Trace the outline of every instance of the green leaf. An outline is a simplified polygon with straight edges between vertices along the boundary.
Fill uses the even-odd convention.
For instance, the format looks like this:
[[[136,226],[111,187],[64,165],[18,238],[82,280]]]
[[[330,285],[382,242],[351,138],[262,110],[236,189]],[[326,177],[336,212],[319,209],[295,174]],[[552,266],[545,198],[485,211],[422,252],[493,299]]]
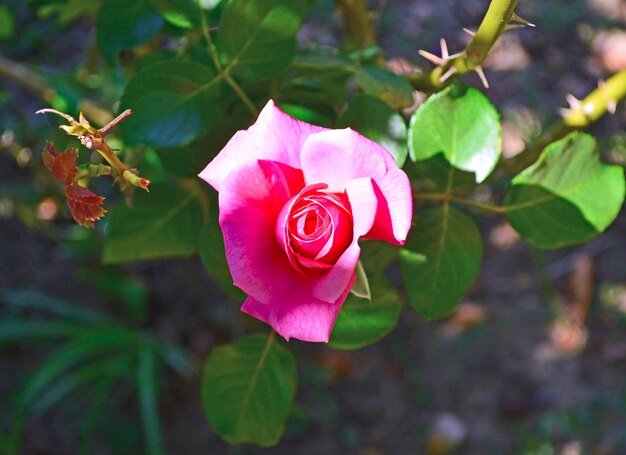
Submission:
[[[201,202],[202,194],[200,189],[187,190],[172,184],[161,183],[150,185],[151,193],[136,192],[133,207],[128,207],[122,202],[112,210],[109,217],[108,234],[104,244],[102,260],[105,264],[174,257],[189,256],[194,253],[205,219],[205,208]]]
[[[146,345],[141,347],[139,352],[138,373],[138,387],[141,417],[146,443],[146,453],[150,455],[160,455],[165,453],[160,426],[156,385],[158,373],[156,358],[156,354],[152,346]]]
[[[413,90],[410,84],[403,78],[388,70],[372,67],[360,67],[356,72],[356,82],[366,93],[380,99],[395,109],[402,109],[410,106],[414,103],[413,96]]]
[[[476,89],[458,85],[448,88],[432,96],[422,104],[412,117],[409,130],[409,153],[412,160],[421,164],[420,171],[442,188],[448,191],[458,185],[455,181],[455,172],[460,171],[474,173],[476,184],[484,181],[496,165],[501,153],[501,128],[498,112],[486,97]],[[444,163],[439,159],[434,162],[432,174],[429,160],[443,153]],[[448,171],[442,171],[441,167],[447,161]]]
[[[211,68],[199,63],[190,61],[171,60],[158,62],[144,67],[128,82],[121,100],[121,109],[131,108],[134,114],[120,126],[125,141],[130,145],[144,144],[156,147],[170,147],[188,143],[216,124],[220,117],[220,88],[222,83]]]
[[[81,267],[76,270],[76,277],[88,283],[100,294],[121,303],[126,316],[135,323],[145,323],[148,315],[148,310],[149,290],[146,284],[138,277],[131,274],[126,270],[121,267],[105,267],[101,266],[97,267]]]
[[[196,180],[198,174],[225,145],[235,133],[238,130],[248,128],[250,119],[248,112],[243,115],[239,112],[231,112],[229,111],[214,125],[205,133],[189,144],[183,146],[170,148],[161,148],[157,150],[158,155],[163,165],[167,172],[177,176],[190,177]]]
[[[389,150],[393,155],[399,167],[403,166],[408,153],[406,144],[407,136],[407,128],[404,119],[394,110],[377,98],[365,95],[359,95],[354,98],[338,121],[340,127],[350,127]]]
[[[356,278],[354,283],[350,291],[353,295],[359,298],[369,300],[371,299],[371,293],[368,278],[361,261],[358,261],[355,272]]]
[[[447,204],[440,207],[430,208],[423,212],[413,227],[405,248],[400,253],[400,263],[402,276],[412,305],[425,320],[433,320],[450,314],[457,306],[479,271],[482,260],[483,246],[479,230],[471,218]]]
[[[236,301],[244,301],[246,294],[234,285],[230,270],[226,261],[223,237],[217,219],[217,209],[208,223],[203,230],[198,245],[198,250],[204,267],[220,289],[225,295]]]
[[[310,48],[300,49],[290,65],[299,71],[310,71],[314,72],[329,71],[341,71],[347,74],[352,74],[354,70],[354,63],[347,57],[338,53],[335,49],[321,46]]]
[[[84,329],[84,326],[73,323],[54,321],[35,321],[28,319],[23,319],[11,318],[0,321],[0,343],[7,342],[22,342],[30,339],[63,338],[74,335]]]
[[[295,104],[287,103],[280,103],[279,108],[290,116],[308,123],[328,128],[332,128],[332,122],[326,117],[309,108]]]
[[[10,38],[14,35],[15,29],[15,20],[14,16],[9,7],[4,5],[0,5],[0,40],[6,40]]]
[[[214,430],[229,443],[251,443],[266,447],[276,445],[284,430],[286,420],[295,395],[297,380],[297,372],[295,360],[291,352],[276,341],[274,331],[268,337],[254,335],[243,338],[231,344],[216,348],[209,356],[205,364],[202,388],[202,400],[207,417]]]
[[[369,275],[375,275],[382,276],[383,274],[393,261],[397,259],[399,248],[387,242],[370,240],[361,242],[361,256],[360,260],[366,273]]]
[[[93,369],[90,365],[90,361],[112,351],[124,344],[111,339],[107,342],[85,343],[83,339],[65,344],[46,359],[25,382],[21,391],[17,399],[19,407],[25,410],[35,405],[42,406],[39,402],[41,397],[52,385],[60,377],[67,376],[69,371],[82,364],[84,370]],[[97,375],[92,379],[97,379]]]
[[[384,278],[377,276],[370,276],[371,300],[360,298],[352,294],[349,295],[338,316],[331,334],[329,345],[339,349],[357,349],[375,342],[393,330],[397,324],[402,307],[402,302],[395,288]]]
[[[452,168],[445,156],[443,152],[440,152],[430,158],[412,163],[413,166],[419,175],[427,178],[438,185],[442,189],[446,191],[471,188],[476,187],[476,174],[472,172],[467,172]]]
[[[199,27],[201,23],[200,19],[200,9],[197,0],[149,0],[150,4],[162,15],[164,19],[176,27],[185,28]]]
[[[224,66],[232,68],[233,75],[250,80],[259,80],[266,79],[279,73],[289,64],[295,54],[297,45],[296,37],[305,12],[304,3],[298,0],[265,0],[261,1],[239,0],[229,0],[225,5],[221,16],[220,29],[216,38],[216,45],[220,53],[220,58]]]
[[[103,55],[109,62],[113,62],[118,53],[122,50],[132,48],[146,42],[159,31],[163,23],[163,18],[152,8],[147,0],[104,0],[96,20],[96,37],[98,45]]]
[[[89,309],[56,297],[53,297],[35,290],[23,289],[13,289],[11,290],[0,290],[0,302],[16,308],[28,308],[42,310],[63,318],[66,318],[78,322],[95,325],[100,324],[114,324],[114,320],[102,314]]]
[[[327,111],[331,115],[336,111],[340,109],[348,97],[347,83],[351,74],[341,71],[334,72],[327,72],[317,75],[301,75],[293,79],[289,80],[281,93],[282,97],[289,102],[296,103],[312,107],[321,112]]]
[[[113,380],[118,379],[126,374],[132,365],[128,355],[124,354],[112,358],[108,358],[90,363],[79,369],[69,372],[58,378],[58,380],[46,387],[36,399],[29,411],[35,416],[41,416],[71,394],[82,387],[91,390],[95,384],[97,384],[104,380]]]
[[[556,248],[585,242],[602,232],[611,224],[618,214],[623,203],[625,191],[624,172],[620,166],[604,164],[600,159],[599,149],[595,139],[589,135],[581,133],[573,133],[565,138],[549,145],[542,153],[537,162],[514,178],[505,199],[505,206],[507,217],[512,226],[531,244],[540,248]]]
[[[167,365],[168,365],[182,376],[189,378],[193,376],[197,372],[195,363],[190,353],[180,346],[164,341],[155,344],[155,348]]]
[[[57,22],[59,26],[64,27],[82,17],[95,15],[101,4],[96,0],[66,0],[62,2],[55,2],[39,7],[37,13],[39,18],[46,19],[56,14],[57,16]]]

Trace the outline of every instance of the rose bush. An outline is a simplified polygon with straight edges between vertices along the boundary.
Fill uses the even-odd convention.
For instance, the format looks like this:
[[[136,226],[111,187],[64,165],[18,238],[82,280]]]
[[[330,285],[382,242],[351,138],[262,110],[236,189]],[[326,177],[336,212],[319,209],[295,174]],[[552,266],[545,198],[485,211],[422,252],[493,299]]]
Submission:
[[[359,238],[376,239],[403,246],[411,224],[412,202],[410,183],[405,173],[398,168],[391,153],[381,146],[350,129],[330,130],[299,121],[285,114],[270,101],[250,128],[237,133],[199,175],[219,192],[219,221],[223,232],[227,261],[235,284],[249,295],[242,307],[243,311],[269,324],[288,341],[292,337],[306,341],[327,342],[336,318],[355,280],[355,271],[360,255]]]

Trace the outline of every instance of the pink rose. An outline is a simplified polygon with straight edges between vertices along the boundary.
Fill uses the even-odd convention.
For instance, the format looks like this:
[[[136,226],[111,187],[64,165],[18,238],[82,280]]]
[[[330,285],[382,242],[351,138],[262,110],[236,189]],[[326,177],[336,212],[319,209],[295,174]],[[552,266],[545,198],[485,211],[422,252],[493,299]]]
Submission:
[[[250,129],[237,133],[199,175],[219,192],[219,220],[223,233],[227,259],[235,285],[250,295],[241,307],[243,311],[267,323],[288,340],[292,337],[306,341],[328,341],[334,322],[355,280],[355,270],[360,255],[359,238],[380,239],[401,246],[405,241],[412,220],[412,197],[408,177],[397,166],[392,155],[383,147],[350,129],[331,130],[304,123],[285,114],[270,100]]]

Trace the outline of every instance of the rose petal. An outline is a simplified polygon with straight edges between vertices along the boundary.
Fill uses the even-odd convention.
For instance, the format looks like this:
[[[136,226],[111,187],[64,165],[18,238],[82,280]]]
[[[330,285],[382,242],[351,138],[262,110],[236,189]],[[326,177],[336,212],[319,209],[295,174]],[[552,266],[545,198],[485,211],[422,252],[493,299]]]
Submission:
[[[290,166],[297,169],[301,169],[300,160],[300,150],[305,139],[311,134],[326,130],[324,128],[316,126],[294,119],[283,112],[270,100],[262,110],[256,122],[246,130],[238,131],[221,151],[206,167],[198,176],[213,186],[217,191],[221,191],[222,184],[231,171],[240,167],[243,163],[262,159],[276,161]]]
[[[313,282],[312,292],[315,297],[326,302],[333,302],[344,292],[346,287],[354,278],[354,274],[360,255],[360,248],[357,242],[359,238],[370,231],[376,218],[378,203],[371,178],[367,177],[352,180],[347,183],[346,191],[353,215],[353,237],[350,245],[339,258],[331,270]]]
[[[330,303],[323,302],[310,295],[308,287],[304,286],[295,286],[291,292],[284,296],[275,298],[265,304],[252,297],[247,298],[242,307],[242,311],[270,325],[277,332],[287,340],[294,338],[304,341],[313,342],[328,342],[334,324],[341,307],[347,296],[352,285],[352,282],[343,293],[336,302]]]
[[[342,192],[350,180],[362,177],[372,177],[379,191],[377,215],[372,230],[371,237],[401,245],[403,244],[410,228],[412,216],[412,198],[409,180],[405,173],[398,168],[391,153],[383,147],[348,128],[341,130],[328,130],[310,135],[304,142],[301,157],[301,162],[306,184],[321,182],[329,184],[329,191]]]
[[[297,285],[298,275],[291,265],[285,253],[276,240],[274,232],[276,219],[283,206],[291,198],[292,188],[299,188],[303,186],[302,175],[300,171],[275,162],[263,160],[244,164],[232,171],[223,183],[223,187],[219,194],[220,224],[223,232],[227,261],[235,284],[245,292],[262,302],[280,298],[293,286]]]

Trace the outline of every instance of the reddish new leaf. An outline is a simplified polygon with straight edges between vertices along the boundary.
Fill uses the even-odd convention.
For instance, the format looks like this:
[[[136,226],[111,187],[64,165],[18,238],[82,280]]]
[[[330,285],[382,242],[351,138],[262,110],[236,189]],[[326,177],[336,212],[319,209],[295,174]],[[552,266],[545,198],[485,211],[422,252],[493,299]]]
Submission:
[[[47,143],[42,154],[42,159],[45,165],[50,171],[55,178],[69,185],[77,172],[76,164],[78,160],[78,150],[69,149],[62,153],[59,152],[53,144]]]
[[[93,228],[95,221],[100,219],[107,211],[101,206],[105,198],[94,193],[90,190],[82,187],[76,184],[70,184],[66,186],[65,194],[66,192],[67,202],[73,217],[78,224],[85,227]]]

